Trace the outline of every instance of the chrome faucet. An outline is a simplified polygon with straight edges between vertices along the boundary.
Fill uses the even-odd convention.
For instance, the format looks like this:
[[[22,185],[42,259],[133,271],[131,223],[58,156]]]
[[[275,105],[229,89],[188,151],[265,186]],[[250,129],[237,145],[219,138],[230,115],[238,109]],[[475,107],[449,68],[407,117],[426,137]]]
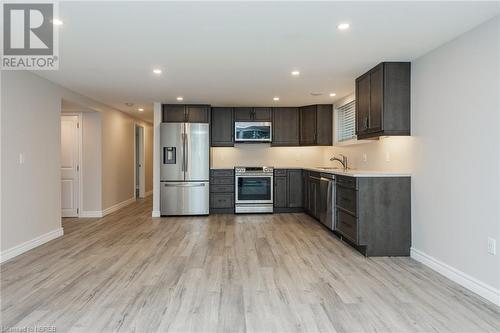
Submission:
[[[347,170],[348,168],[348,163],[347,158],[346,156],[342,154],[337,154],[343,158],[341,159],[340,159],[334,156],[331,159],[330,157],[330,161],[337,161],[341,163],[343,167],[344,170]]]

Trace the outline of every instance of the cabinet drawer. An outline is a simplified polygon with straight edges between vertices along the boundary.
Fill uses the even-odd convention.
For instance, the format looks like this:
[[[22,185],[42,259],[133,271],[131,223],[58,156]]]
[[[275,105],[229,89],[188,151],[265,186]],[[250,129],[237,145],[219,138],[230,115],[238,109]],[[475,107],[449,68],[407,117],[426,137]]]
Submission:
[[[341,186],[336,186],[336,203],[337,207],[340,207],[350,212],[354,215],[358,214],[356,209],[357,205],[357,191],[354,189]]]
[[[336,175],[336,183],[345,187],[353,188],[357,188],[357,182],[355,177],[343,176],[338,175],[337,177]]]
[[[211,177],[210,182],[211,185],[229,185],[234,184],[234,177]]]
[[[274,175],[277,176],[287,176],[287,170],[285,169],[275,169],[274,171]]]
[[[210,192],[217,193],[234,193],[234,185],[232,184],[230,185],[211,185],[210,188]]]
[[[357,244],[358,240],[357,235],[357,221],[355,217],[345,212],[340,209],[337,209],[337,214],[336,225],[335,230],[341,233],[345,237],[351,241]]]
[[[232,193],[212,193],[210,197],[210,208],[233,208],[234,206],[234,194]]]
[[[211,169],[210,172],[211,176],[217,177],[220,176],[230,176],[230,177],[234,176],[234,170],[232,169]]]

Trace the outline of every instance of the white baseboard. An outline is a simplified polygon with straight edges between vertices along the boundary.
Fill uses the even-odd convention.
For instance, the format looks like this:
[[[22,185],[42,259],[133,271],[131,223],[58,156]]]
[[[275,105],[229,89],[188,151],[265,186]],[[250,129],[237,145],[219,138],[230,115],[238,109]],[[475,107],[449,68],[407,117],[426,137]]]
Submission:
[[[82,218],[102,218],[103,216],[103,212],[101,211],[82,211],[79,213],[79,217]]]
[[[152,189],[151,191],[149,191],[145,193],[145,197],[151,196],[153,193]]]
[[[436,271],[442,275],[484,298],[497,305],[500,306],[500,290],[496,289],[493,287],[453,267],[414,248],[411,248],[411,257],[416,260]]]
[[[126,200],[107,208],[103,210],[102,215],[105,216],[114,212],[131,204],[137,200],[135,199],[137,198],[133,197]]]
[[[152,217],[160,217],[161,215],[160,211],[152,211]]]
[[[63,228],[58,228],[47,233],[39,236],[33,239],[28,241],[1,252],[0,255],[0,264],[19,255],[41,245],[50,241],[56,238],[63,236],[64,232],[63,233]]]

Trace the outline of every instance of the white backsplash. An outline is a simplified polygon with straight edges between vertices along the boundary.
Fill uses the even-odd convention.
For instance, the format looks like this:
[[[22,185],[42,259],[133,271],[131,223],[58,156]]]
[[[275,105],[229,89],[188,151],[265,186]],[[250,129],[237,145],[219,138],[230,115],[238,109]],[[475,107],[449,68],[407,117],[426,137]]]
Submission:
[[[236,144],[235,147],[221,147],[211,148],[211,167],[216,168],[232,168],[235,166],[260,166],[264,165],[278,167],[314,167],[323,165],[325,157],[325,151],[328,147],[272,147],[268,144]]]
[[[265,165],[277,167],[306,167],[329,166],[341,166],[336,162],[331,162],[330,158],[335,154],[343,154],[347,156],[349,167],[360,170],[395,172],[412,172],[414,161],[416,137],[385,137],[363,144],[341,147],[272,147],[268,144],[237,144],[233,147],[221,147],[211,148],[211,168],[232,168],[239,165],[244,166],[260,166]]]
[[[416,137],[403,136],[401,137],[383,137],[372,142],[350,146],[340,147],[329,147],[324,150],[324,156],[323,165],[340,166],[339,162],[329,162],[330,158],[335,154],[343,154],[348,157],[348,163],[349,167],[360,170],[367,170],[393,172],[406,172],[411,173],[414,165],[415,147]]]

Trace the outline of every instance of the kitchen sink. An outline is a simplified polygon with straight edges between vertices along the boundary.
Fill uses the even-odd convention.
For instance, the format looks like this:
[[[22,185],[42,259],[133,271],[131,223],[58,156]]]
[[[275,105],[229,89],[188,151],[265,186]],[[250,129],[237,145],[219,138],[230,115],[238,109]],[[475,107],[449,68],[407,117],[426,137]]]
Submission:
[[[317,167],[318,169],[329,170],[338,170],[341,168],[335,167]]]

